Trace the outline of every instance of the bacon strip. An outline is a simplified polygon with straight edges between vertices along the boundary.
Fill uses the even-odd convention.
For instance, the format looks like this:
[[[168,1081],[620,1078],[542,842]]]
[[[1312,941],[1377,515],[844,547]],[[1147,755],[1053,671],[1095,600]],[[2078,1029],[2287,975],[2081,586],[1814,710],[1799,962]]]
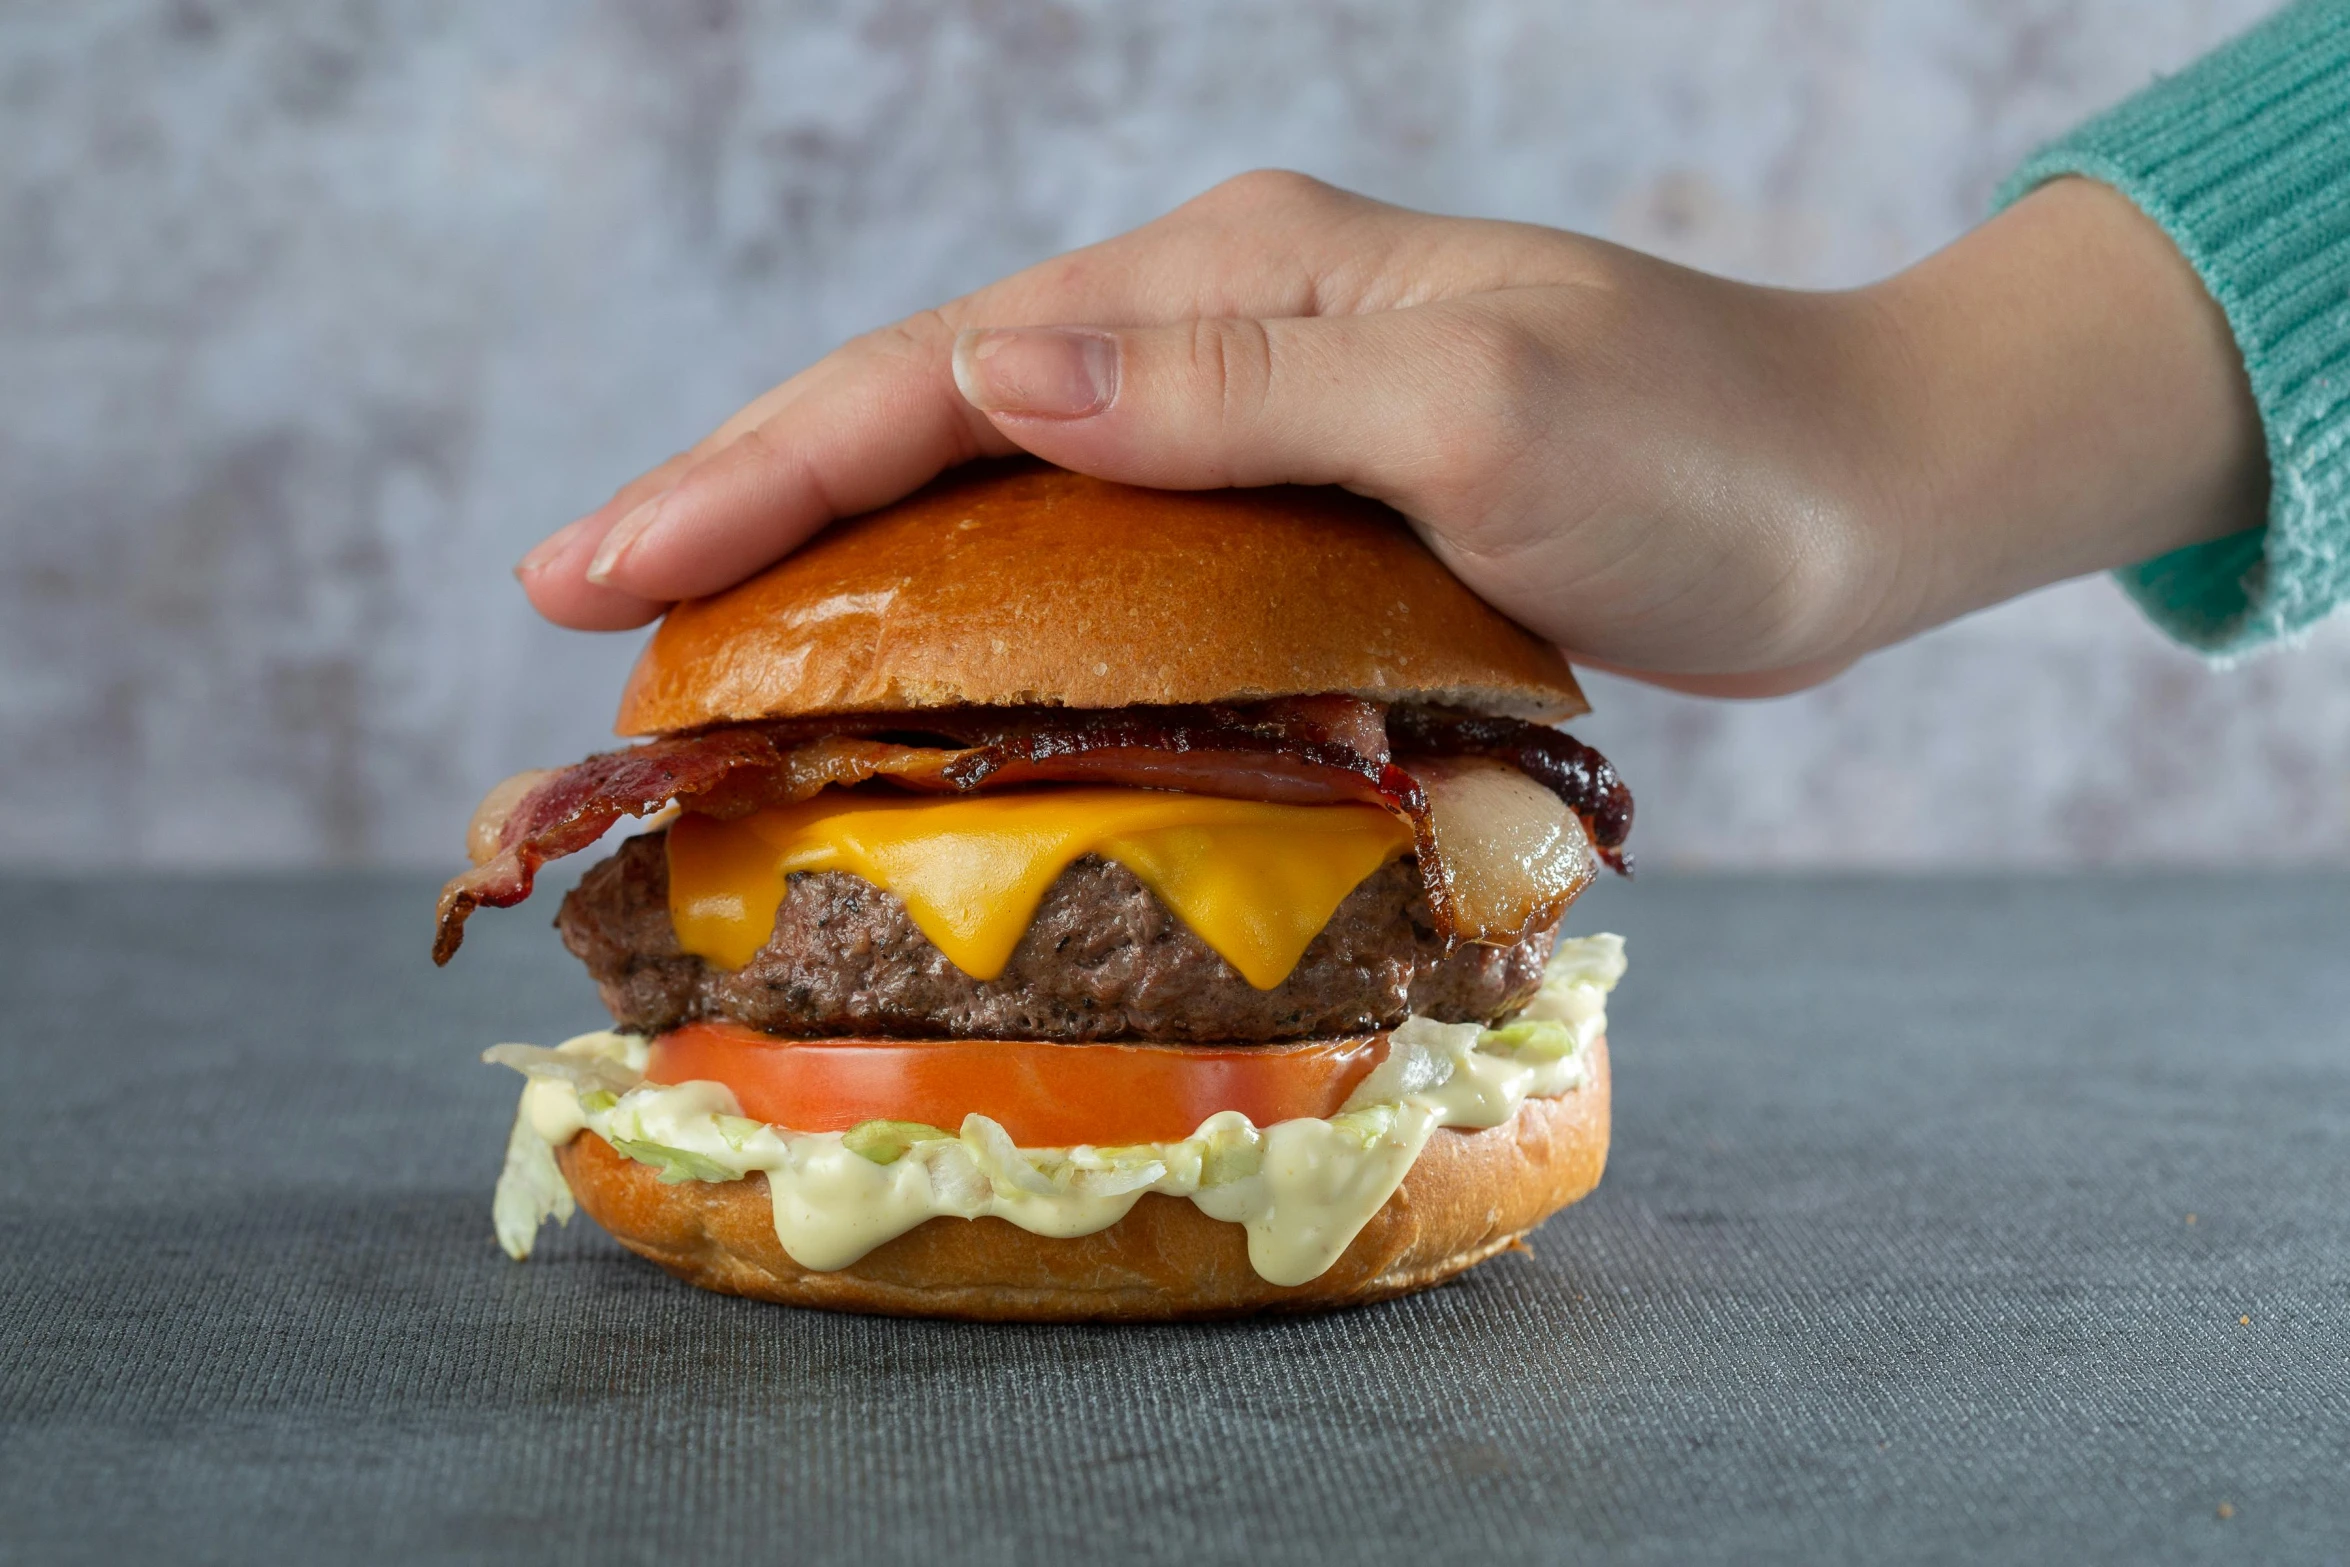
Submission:
[[[738,816],[771,804],[808,798],[825,787],[890,775],[917,787],[934,779],[949,752],[834,736],[784,750],[761,729],[737,727],[665,739],[591,758],[543,777],[513,800],[502,821],[486,818],[513,793],[506,784],[494,789],[469,834],[476,852],[495,845],[489,856],[443,887],[436,913],[435,963],[444,965],[459,947],[465,921],[477,906],[507,907],[528,897],[540,865],[590,847],[623,816],[644,817],[677,802],[717,816]]]
[[[476,906],[507,907],[528,897],[540,865],[589,847],[623,816],[644,817],[673,803],[727,818],[883,777],[906,789],[955,793],[1041,782],[1118,784],[1286,802],[1377,804],[1413,822],[1433,912],[1445,933],[1469,940],[1515,939],[1512,931],[1486,930],[1449,891],[1459,882],[1442,863],[1428,793],[1407,765],[1389,759],[1390,734],[1403,750],[1489,757],[1512,764],[1556,794],[1581,817],[1600,856],[1622,870],[1617,848],[1630,821],[1630,797],[1603,758],[1553,731],[1473,715],[1378,707],[1343,695],[1271,702],[1252,712],[1222,707],[1135,709],[1091,713],[1052,709],[960,709],[720,727],[591,757],[565,770],[516,777],[491,792],[468,834],[477,865],[445,886],[438,904],[434,960],[445,964],[461,944],[463,926]]]
[[[1121,782],[1230,797],[1297,803],[1361,802],[1382,805],[1410,816],[1425,810],[1419,785],[1387,759],[1383,741],[1374,754],[1331,737],[1329,727],[1316,719],[1272,717],[1251,721],[1228,709],[1132,710],[1066,715],[1060,725],[1012,735],[978,747],[948,764],[945,777],[960,790],[1038,782],[1094,781]]]

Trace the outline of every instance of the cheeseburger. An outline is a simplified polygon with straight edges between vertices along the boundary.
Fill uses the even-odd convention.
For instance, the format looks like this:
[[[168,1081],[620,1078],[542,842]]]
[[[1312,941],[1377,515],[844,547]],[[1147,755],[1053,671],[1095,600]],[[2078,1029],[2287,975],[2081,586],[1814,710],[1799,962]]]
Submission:
[[[1431,1285],[1507,1247],[1597,1183],[1609,1134],[1604,998],[1624,968],[1614,936],[1560,937],[1561,917],[1603,863],[1621,872],[1632,801],[1606,760],[1550,725],[1587,709],[1561,656],[1471,595],[1388,509],[1336,490],[1144,492],[1025,462],[972,466],[885,510],[834,526],[759,578],[669,612],[628,680],[616,728],[641,744],[500,784],[471,823],[472,866],[440,898],[435,960],[448,961],[474,908],[519,903],[543,862],[590,848],[625,816],[651,819],[565,897],[555,925],[597,984],[615,1027],[545,1049],[507,1043],[486,1056],[528,1078],[493,1207],[498,1238],[519,1259],[544,1221],[583,1208],[627,1247],[704,1288],[811,1307],[985,1319],[1150,1320],[1346,1306]]]

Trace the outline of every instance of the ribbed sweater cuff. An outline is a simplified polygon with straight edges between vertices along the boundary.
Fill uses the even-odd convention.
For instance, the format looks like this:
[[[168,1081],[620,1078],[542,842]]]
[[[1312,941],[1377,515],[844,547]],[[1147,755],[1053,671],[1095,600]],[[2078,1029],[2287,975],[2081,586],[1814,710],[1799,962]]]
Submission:
[[[2350,600],[2350,0],[2304,0],[2175,76],[2165,79],[2036,153],[2000,188],[1999,208],[2058,175],[2083,175],[2117,188],[2166,231],[2196,270],[2230,322],[2263,423],[2271,472],[2271,501],[2264,527],[2124,568],[2117,579],[2160,626],[2185,643],[2221,656],[2242,653],[2305,630]]]

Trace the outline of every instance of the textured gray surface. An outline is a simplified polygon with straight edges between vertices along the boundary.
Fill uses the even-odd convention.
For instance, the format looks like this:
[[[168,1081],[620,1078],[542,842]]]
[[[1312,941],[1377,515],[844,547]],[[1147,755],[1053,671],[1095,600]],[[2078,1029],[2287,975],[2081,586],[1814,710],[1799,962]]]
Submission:
[[[1575,226],[1741,275],[1828,285],[1875,276],[1955,235],[2029,146],[2246,24],[2263,0],[1778,0],[1621,5],[1602,0],[1120,0],[848,0],[374,5],[357,0],[35,0],[0,7],[0,812],[0,864],[441,864],[479,791],[510,770],[570,759],[602,738],[631,641],[576,639],[533,624],[505,571],[527,545],[841,337],[1150,216],[1242,168],[1283,163],[1410,204]],[[1938,863],[2350,858],[2350,627],[2294,657],[2220,677],[2157,640],[2103,584],[2080,584],[1884,657],[1820,694],[1755,708],[1722,708],[1604,683],[1590,730],[1640,787],[1650,864]]]
[[[1464,1284],[1321,1321],[1166,1330],[1005,1330],[825,1317],[731,1301],[679,1287],[579,1223],[519,1267],[489,1241],[485,1204],[515,1083],[471,1058],[485,1040],[548,1037],[593,1015],[587,988],[534,916],[486,917],[451,972],[422,962],[426,886],[409,880],[0,885],[0,1058],[13,1102],[0,1199],[0,1557],[12,1561],[1165,1561],[2344,1560],[2350,1522],[2350,1040],[2350,880],[2174,878],[2079,881],[1657,881],[1601,895],[1579,922],[1626,930],[1634,966],[1616,1007],[1617,1153],[1600,1193]]]

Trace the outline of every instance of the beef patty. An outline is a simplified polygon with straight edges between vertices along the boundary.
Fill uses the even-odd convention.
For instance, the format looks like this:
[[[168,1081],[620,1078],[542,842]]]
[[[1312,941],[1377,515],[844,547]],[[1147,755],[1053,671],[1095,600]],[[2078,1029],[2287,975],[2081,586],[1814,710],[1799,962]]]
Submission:
[[[555,921],[567,948],[586,963],[619,1027],[654,1033],[697,1019],[731,1019],[774,1034],[1237,1042],[1345,1035],[1394,1026],[1412,1012],[1447,1021],[1491,1021],[1529,999],[1553,945],[1555,929],[1510,946],[1443,949],[1409,858],[1376,871],[1349,895],[1288,978],[1272,991],[1258,991],[1175,916],[1125,867],[1091,855],[1077,861],[1053,884],[1001,975],[983,983],[960,971],[916,928],[899,898],[848,872],[791,875],[770,940],[744,968],[728,971],[681,952],[668,914],[665,836],[656,832],[629,840],[567,896]]]

